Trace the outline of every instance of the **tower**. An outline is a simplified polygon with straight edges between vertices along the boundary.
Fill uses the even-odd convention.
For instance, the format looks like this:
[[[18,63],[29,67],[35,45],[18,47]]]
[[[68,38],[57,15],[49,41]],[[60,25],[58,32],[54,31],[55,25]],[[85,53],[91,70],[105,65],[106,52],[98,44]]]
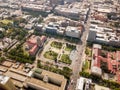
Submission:
[[[35,39],[37,39],[37,45],[39,46],[43,45],[42,44],[40,37],[39,36]]]

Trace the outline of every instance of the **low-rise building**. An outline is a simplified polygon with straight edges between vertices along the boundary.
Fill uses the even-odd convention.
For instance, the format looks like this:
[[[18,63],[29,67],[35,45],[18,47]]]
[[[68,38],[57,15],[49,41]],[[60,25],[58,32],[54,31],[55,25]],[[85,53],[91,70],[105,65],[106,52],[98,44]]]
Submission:
[[[107,15],[105,14],[94,12],[96,13],[94,13],[90,16],[96,20],[99,20],[105,22],[108,20],[107,17]]]
[[[40,69],[36,69],[38,70],[35,70],[32,76],[34,77],[32,77],[27,79],[26,88],[30,87],[38,90],[65,90],[66,85],[67,81],[64,76],[57,74],[55,74],[55,73]]]
[[[29,20],[33,17],[30,15],[24,15],[22,18],[28,21]]]
[[[95,84],[94,89],[95,90],[111,90],[107,87],[99,86],[100,85]]]
[[[9,48],[17,42],[17,40],[13,39],[13,40],[10,38],[4,37],[0,42],[0,50],[4,50],[5,48]]]
[[[34,23],[29,24],[25,25],[25,27],[24,28],[28,30],[29,30],[33,29],[34,25]]]
[[[101,76],[102,74],[102,69],[100,67],[100,59],[98,58],[101,48],[102,48],[101,45],[95,44],[93,46],[92,56],[91,69],[91,73],[96,75]]]
[[[37,24],[35,30],[40,31],[38,32],[42,32],[43,28],[43,25],[42,24],[38,24],[38,26]]]
[[[61,23],[55,22],[50,22],[47,26],[46,24],[45,31],[47,34],[58,35],[64,35],[70,37],[76,38],[80,38],[80,36],[83,30],[83,26],[82,25],[74,27],[75,26],[70,26],[62,27]]]
[[[30,56],[31,55],[35,55],[37,53],[38,49],[42,47],[43,46],[45,41],[46,41],[47,38],[44,36],[41,37],[33,35],[33,36],[30,37],[26,42],[26,43],[25,47],[27,51],[29,51]]]
[[[119,73],[120,67],[120,61],[119,63],[120,59],[120,51],[113,52],[109,52],[105,54],[107,55],[103,57],[101,53],[102,53],[101,50],[101,48],[102,50],[101,45],[95,44],[93,45],[92,58],[91,69],[91,73],[97,75],[98,76],[102,76],[102,71],[101,64],[102,66],[101,62],[104,63],[105,63],[107,69],[107,73],[108,72],[112,74],[116,75],[117,78],[116,79],[117,82],[120,83],[120,73],[119,75],[120,71]]]
[[[66,28],[65,35],[67,36],[75,38],[80,38],[81,33],[81,29],[80,31],[78,27],[73,27],[69,26]]]
[[[49,34],[52,34],[56,35],[57,33],[58,28],[54,26],[48,25],[46,28],[45,32]]]
[[[59,30],[59,26],[61,26],[57,23],[51,22],[45,27],[45,31],[46,33],[56,35],[58,30]]]
[[[74,90],[89,90],[90,88],[90,84],[91,86],[92,80],[91,79],[83,78],[85,77],[81,77],[77,80],[76,89]]]
[[[49,12],[53,9],[52,8],[44,4],[45,5],[37,4],[32,4],[34,3],[30,4],[24,3],[26,4],[22,4],[22,9],[25,10],[29,10],[41,12],[41,11],[44,12]]]
[[[58,5],[55,9],[55,13],[59,14],[66,17],[73,19],[78,19],[76,20],[81,19],[82,21],[82,17],[84,21],[85,19],[87,14],[89,10],[89,9],[84,7],[84,6],[85,5],[81,6],[81,3],[77,2],[73,2],[75,3],[64,5]],[[87,6],[87,5],[86,4],[86,6]]]
[[[90,42],[94,42],[103,43],[109,45],[107,44],[114,46],[120,46],[120,36],[118,35],[117,34],[113,29],[99,26],[96,24],[91,24],[90,27],[89,36],[88,34],[88,39],[86,39]]]
[[[11,78],[7,76],[1,75],[0,76],[0,90],[17,90],[15,86],[11,80]]]
[[[4,32],[6,30],[4,28],[0,28],[0,33]]]

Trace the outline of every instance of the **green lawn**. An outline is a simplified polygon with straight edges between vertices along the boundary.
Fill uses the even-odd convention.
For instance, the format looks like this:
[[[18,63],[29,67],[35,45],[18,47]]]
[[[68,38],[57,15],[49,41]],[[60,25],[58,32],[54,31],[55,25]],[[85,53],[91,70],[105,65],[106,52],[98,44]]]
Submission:
[[[85,54],[91,57],[92,55],[92,50],[91,52],[90,48],[86,47],[85,52]]]
[[[90,62],[87,60],[86,60],[83,66],[83,70],[85,71],[89,69]]]
[[[29,52],[25,50],[25,47],[22,48],[24,55],[25,55],[29,56]]]
[[[47,51],[46,53],[45,51],[44,57],[52,60],[56,60],[58,55],[56,52],[52,51]]]
[[[72,62],[69,57],[69,55],[65,54],[63,54],[60,61],[61,62],[68,64],[71,64]]]
[[[13,21],[5,19],[3,20],[0,21],[0,22],[7,25],[8,24],[13,22]]]
[[[66,44],[66,46],[65,50],[67,51],[71,51],[77,48],[76,47],[76,46],[70,44]]]
[[[4,57],[0,57],[0,63],[1,63],[6,59]]]
[[[60,42],[53,41],[51,44],[51,46],[56,48],[61,49],[62,47],[62,43]]]

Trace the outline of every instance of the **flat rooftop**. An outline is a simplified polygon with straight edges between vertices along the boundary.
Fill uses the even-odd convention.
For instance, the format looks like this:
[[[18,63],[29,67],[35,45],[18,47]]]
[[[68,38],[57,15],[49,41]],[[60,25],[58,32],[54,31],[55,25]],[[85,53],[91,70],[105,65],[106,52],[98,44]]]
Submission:
[[[94,88],[96,89],[94,90],[110,90],[110,89],[106,87],[100,86],[96,84]]]
[[[10,77],[15,80],[17,80],[21,82],[24,82],[26,79],[26,77],[24,76],[11,71],[9,71],[4,74]]]
[[[34,86],[34,87],[38,87],[40,90],[40,88],[44,90],[64,90],[66,85],[67,80],[64,78],[64,76],[54,73],[44,70],[42,70],[41,74],[38,74],[44,76],[48,76],[48,78],[53,78],[51,79],[55,81],[54,82],[60,81],[61,83],[61,85],[60,86],[54,85],[56,84],[49,83],[49,79],[48,82],[43,82],[45,81],[34,78],[29,78],[27,81],[27,85]]]
[[[23,87],[23,82],[18,81],[13,79],[11,79],[14,85],[21,88]]]
[[[0,75],[0,82],[1,84],[5,84],[9,79],[9,77],[2,75]]]

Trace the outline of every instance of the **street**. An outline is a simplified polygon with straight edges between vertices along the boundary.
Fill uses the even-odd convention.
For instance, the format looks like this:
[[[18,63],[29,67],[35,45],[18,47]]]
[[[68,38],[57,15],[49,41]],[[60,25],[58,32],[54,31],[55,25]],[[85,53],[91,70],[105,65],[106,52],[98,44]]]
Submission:
[[[87,34],[88,36],[90,21],[89,23],[90,19],[90,16],[89,18],[90,12],[88,15],[88,19],[86,23],[84,24],[85,32],[84,30],[83,34],[81,38],[82,44],[79,44],[77,48],[77,49],[79,56],[78,60],[76,60],[76,63],[75,61],[74,66],[72,70],[73,70],[73,75],[72,73],[71,79],[72,83],[70,82],[68,86],[67,90],[75,90],[77,82],[77,80],[79,77],[79,73],[82,69],[82,65],[84,60],[85,60],[84,55],[84,53],[87,41]],[[84,1],[83,2],[84,4]]]

